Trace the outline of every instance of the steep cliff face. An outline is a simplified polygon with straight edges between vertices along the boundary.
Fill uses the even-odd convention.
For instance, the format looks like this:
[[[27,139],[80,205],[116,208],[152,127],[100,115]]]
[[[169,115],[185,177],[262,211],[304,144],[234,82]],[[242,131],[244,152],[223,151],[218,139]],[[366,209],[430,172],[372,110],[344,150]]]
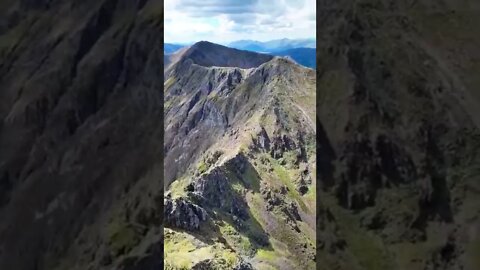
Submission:
[[[161,45],[163,9],[160,1],[132,1],[114,0],[50,1],[2,1],[0,10],[0,269],[146,269],[161,265],[160,223],[163,217],[161,200],[155,201],[163,193],[161,152],[162,112],[162,50]]]
[[[300,66],[286,59],[237,50],[206,42],[200,42],[173,55],[165,73],[165,173],[166,205],[184,205],[180,207],[165,208],[165,217],[170,220],[165,228],[165,261],[168,269],[258,269],[271,267],[278,269],[315,269],[315,121],[315,84],[314,71]]]
[[[319,258],[327,269],[476,269],[480,267],[478,259],[480,226],[478,209],[480,132],[478,87],[479,33],[472,25],[479,20],[480,10],[478,5],[472,1],[323,1],[319,3],[320,46],[318,50],[318,79],[317,130],[320,140],[318,145],[319,167],[318,197],[320,202],[317,219],[317,243]]]

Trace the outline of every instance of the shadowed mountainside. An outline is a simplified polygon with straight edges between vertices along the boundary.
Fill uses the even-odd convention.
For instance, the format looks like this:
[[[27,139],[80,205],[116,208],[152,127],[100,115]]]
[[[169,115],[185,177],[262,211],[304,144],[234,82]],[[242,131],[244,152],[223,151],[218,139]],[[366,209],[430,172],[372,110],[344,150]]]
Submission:
[[[317,128],[325,131],[318,144],[319,169],[317,231],[318,263],[326,269],[479,269],[478,253],[480,249],[479,194],[480,173],[479,90],[480,55],[477,48],[480,44],[478,28],[472,26],[479,22],[480,6],[474,1],[387,1],[364,0],[360,1],[322,1],[318,3],[319,17],[318,78]]]
[[[0,10],[0,256],[0,269],[36,270],[47,269],[156,269],[162,267],[161,216],[163,204],[154,200],[163,194],[162,171],[162,71],[162,50],[161,46],[163,11],[162,2],[153,0],[129,1],[122,0],[50,1],[1,1]]]

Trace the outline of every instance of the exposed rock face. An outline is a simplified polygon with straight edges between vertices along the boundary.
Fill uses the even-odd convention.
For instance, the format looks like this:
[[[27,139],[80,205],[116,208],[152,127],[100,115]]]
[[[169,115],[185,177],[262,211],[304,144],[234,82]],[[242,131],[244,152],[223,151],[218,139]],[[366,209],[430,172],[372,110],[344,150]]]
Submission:
[[[205,270],[218,269],[222,269],[222,266],[216,265],[215,261],[208,259],[207,260],[203,260],[195,264],[191,269],[196,270]],[[241,260],[232,268],[230,269],[235,270],[254,270],[254,269],[251,264],[242,260]]]
[[[242,260],[241,261],[237,263],[233,269],[236,270],[254,270],[253,266],[249,263]]]
[[[273,208],[273,207],[281,205],[282,201],[282,199],[281,195],[269,189],[263,189],[262,191],[262,195],[267,204],[267,210],[272,210]]]
[[[241,197],[235,194],[231,187],[231,183],[229,178],[221,168],[215,168],[210,172],[194,180],[194,185],[191,196],[198,200],[200,204],[211,207],[220,208],[237,217],[245,220],[248,216],[246,211],[247,205]]]
[[[204,260],[197,263],[192,267],[192,270],[205,270],[214,269],[215,267],[215,265],[213,261],[209,259],[205,260]]]
[[[194,231],[199,229],[200,225],[207,220],[208,215],[205,210],[200,207],[196,205],[179,198],[175,199],[170,199],[166,198],[164,201],[164,222],[165,226],[183,229],[190,231]]]

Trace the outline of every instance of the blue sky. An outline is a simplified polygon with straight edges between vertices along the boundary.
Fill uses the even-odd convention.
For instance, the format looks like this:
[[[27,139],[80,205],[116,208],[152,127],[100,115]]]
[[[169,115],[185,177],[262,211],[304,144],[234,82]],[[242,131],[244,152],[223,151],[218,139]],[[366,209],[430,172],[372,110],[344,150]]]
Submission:
[[[165,0],[165,22],[164,26],[165,42],[170,43],[187,43],[205,40],[220,43],[226,43],[237,40],[248,39],[263,41],[285,38],[315,38],[316,26],[316,0]]]

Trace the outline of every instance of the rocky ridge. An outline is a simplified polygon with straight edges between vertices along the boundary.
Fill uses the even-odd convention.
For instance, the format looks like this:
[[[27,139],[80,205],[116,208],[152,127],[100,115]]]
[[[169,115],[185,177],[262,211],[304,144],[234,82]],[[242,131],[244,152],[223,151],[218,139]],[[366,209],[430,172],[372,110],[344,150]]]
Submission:
[[[178,53],[177,59],[165,68],[165,147],[166,155],[165,188],[172,198],[187,200],[205,210],[209,217],[197,230],[188,230],[188,235],[177,226],[167,226],[168,240],[165,260],[171,269],[208,264],[215,269],[238,269],[234,266],[243,261],[255,269],[271,266],[280,269],[314,269],[315,209],[314,204],[315,176],[315,133],[313,103],[304,103],[305,99],[314,99],[314,71],[301,67],[287,59],[240,51],[207,42],[200,42]],[[178,261],[186,247],[196,253],[201,253],[203,260],[198,259]],[[266,194],[275,194],[282,189],[280,196],[274,199]],[[220,55],[219,59],[212,59],[204,55]]]

